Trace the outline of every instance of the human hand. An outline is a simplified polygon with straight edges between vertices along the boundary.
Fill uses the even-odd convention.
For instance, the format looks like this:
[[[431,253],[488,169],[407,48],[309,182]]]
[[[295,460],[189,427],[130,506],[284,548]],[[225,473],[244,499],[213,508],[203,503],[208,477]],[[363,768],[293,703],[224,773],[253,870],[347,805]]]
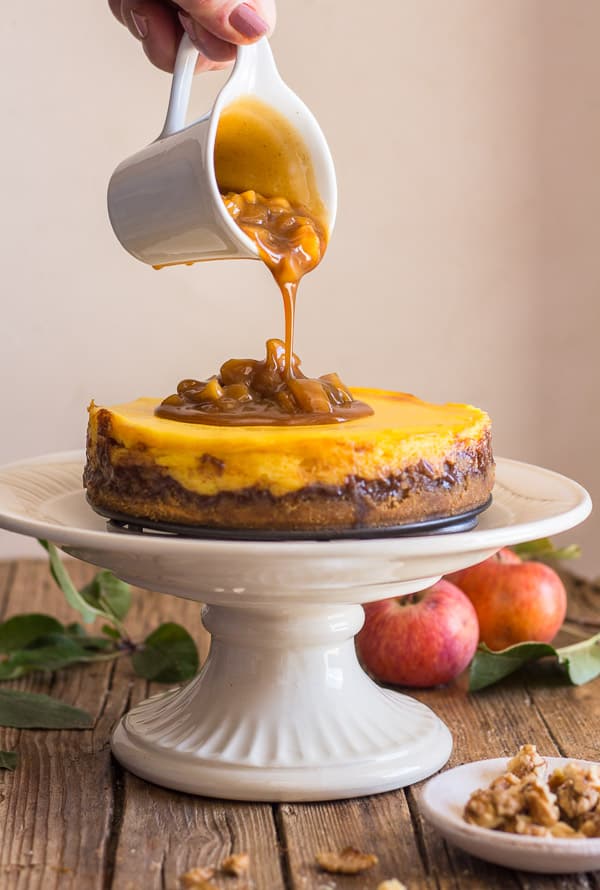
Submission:
[[[184,29],[199,51],[195,72],[220,69],[228,66],[235,57],[237,45],[251,43],[272,31],[275,24],[275,0],[250,0],[241,3],[237,0],[178,0],[177,4],[168,0],[108,0],[111,9],[115,16],[142,43],[145,54],[154,65],[165,71],[173,71],[178,46]]]

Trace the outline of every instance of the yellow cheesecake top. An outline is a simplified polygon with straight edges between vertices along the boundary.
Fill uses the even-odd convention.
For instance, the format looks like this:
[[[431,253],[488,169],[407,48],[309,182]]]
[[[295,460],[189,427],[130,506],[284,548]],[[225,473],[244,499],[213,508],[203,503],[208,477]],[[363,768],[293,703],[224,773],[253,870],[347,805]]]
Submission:
[[[454,404],[436,405],[424,402],[409,394],[362,388],[352,388],[353,397],[368,403],[374,412],[371,416],[338,424],[310,426],[226,426],[185,423],[155,416],[154,411],[161,400],[146,397],[105,409],[91,402],[89,409],[89,448],[92,452],[97,442],[99,418],[111,424],[108,434],[115,442],[111,459],[117,462],[130,460],[132,450],[144,462],[152,462],[168,471],[174,479],[189,490],[205,495],[254,487],[267,490],[276,497],[315,484],[342,485],[351,477],[366,479],[384,479],[424,460],[430,465],[432,472],[440,472],[447,457],[474,446],[489,433],[491,422],[486,413],[470,405]]]

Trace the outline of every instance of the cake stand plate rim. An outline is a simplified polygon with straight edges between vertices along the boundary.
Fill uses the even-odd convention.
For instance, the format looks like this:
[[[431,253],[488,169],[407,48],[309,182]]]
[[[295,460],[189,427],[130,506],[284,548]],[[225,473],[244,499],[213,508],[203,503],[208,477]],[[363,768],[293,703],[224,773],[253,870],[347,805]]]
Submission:
[[[0,467],[0,528],[39,538],[47,538],[63,546],[137,553],[141,554],[192,551],[202,555],[213,552],[262,556],[265,552],[270,555],[345,556],[360,548],[361,552],[375,554],[393,552],[400,557],[424,557],[453,553],[500,549],[506,545],[559,533],[581,523],[591,512],[591,498],[585,489],[578,483],[555,471],[507,458],[496,458],[496,482],[493,492],[494,503],[490,510],[509,502],[517,517],[497,527],[485,528],[483,523],[469,531],[427,536],[409,536],[388,538],[292,541],[248,541],[129,535],[83,524],[69,525],[56,521],[44,513],[44,495],[36,492],[46,482],[60,488],[65,465],[78,464],[83,471],[84,451],[76,450],[43,455]],[[62,483],[62,493],[85,496],[78,473]],[[531,510],[534,503],[546,505],[541,518],[518,521],[524,503]],[[29,510],[14,507],[15,492],[22,490],[29,499],[38,498]],[[527,479],[527,487],[540,486],[541,494],[533,496],[510,480],[512,476]],[[553,495],[543,496],[544,487],[562,489],[562,500]],[[86,504],[91,522],[100,520],[96,513]]]

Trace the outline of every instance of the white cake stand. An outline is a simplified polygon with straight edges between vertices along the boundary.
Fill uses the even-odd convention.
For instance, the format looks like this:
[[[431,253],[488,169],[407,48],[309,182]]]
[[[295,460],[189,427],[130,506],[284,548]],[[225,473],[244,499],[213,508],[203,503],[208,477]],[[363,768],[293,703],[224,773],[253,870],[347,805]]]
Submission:
[[[111,743],[116,757],[135,774],[159,784],[189,792],[223,798],[271,801],[308,801],[366,795],[411,784],[435,772],[447,761],[452,743],[448,729],[430,709],[407,696],[379,687],[363,672],[356,658],[353,638],[363,623],[361,603],[412,593],[431,585],[443,574],[483,560],[503,546],[561,532],[581,522],[591,510],[590,498],[579,485],[551,471],[508,460],[498,460],[494,500],[473,531],[420,537],[362,540],[263,542],[205,540],[108,532],[104,521],[87,506],[81,486],[83,454],[74,452],[25,461],[0,469],[0,527],[53,541],[69,554],[112,571],[131,583],[205,603],[201,620],[212,635],[210,654],[200,674],[183,688],[162,693],[133,708],[118,724]]]

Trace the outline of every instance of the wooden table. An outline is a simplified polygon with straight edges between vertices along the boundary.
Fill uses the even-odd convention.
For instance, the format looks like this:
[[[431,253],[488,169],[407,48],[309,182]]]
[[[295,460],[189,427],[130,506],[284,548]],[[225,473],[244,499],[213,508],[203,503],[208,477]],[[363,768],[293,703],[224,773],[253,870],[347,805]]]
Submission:
[[[288,890],[373,890],[382,879],[396,877],[410,888],[453,888],[457,890],[511,888],[600,888],[600,874],[553,878],[510,871],[482,863],[448,846],[419,818],[419,786],[372,797],[332,803],[275,805],[233,803],[190,796],[150,785],[123,771],[111,756],[108,736],[123,712],[158,688],[135,677],[125,659],[64,670],[52,676],[38,673],[10,684],[18,688],[47,693],[91,711],[96,721],[90,731],[20,731],[0,728],[0,749],[19,749],[21,760],[16,772],[0,771],[0,890],[178,890],[178,876],[195,866],[219,863],[229,852],[250,851],[252,881],[216,877],[212,883],[224,890]],[[600,680],[575,689],[557,679],[549,686],[547,673],[536,667],[518,678],[476,695],[468,695],[464,678],[447,688],[415,693],[444,719],[453,732],[455,744],[450,766],[469,760],[511,754],[523,742],[534,742],[544,754],[600,759]],[[48,612],[68,621],[74,617],[50,577],[45,561],[0,562],[0,617],[28,611]],[[128,625],[139,638],[162,620],[177,620],[195,634],[204,657],[209,641],[200,624],[198,604],[145,592],[137,592]],[[379,864],[366,874],[352,877],[329,876],[314,867],[315,851],[340,848],[350,843],[379,856]],[[570,615],[576,619],[598,615],[600,588],[570,579]],[[72,576],[83,585],[95,570],[70,560]]]

